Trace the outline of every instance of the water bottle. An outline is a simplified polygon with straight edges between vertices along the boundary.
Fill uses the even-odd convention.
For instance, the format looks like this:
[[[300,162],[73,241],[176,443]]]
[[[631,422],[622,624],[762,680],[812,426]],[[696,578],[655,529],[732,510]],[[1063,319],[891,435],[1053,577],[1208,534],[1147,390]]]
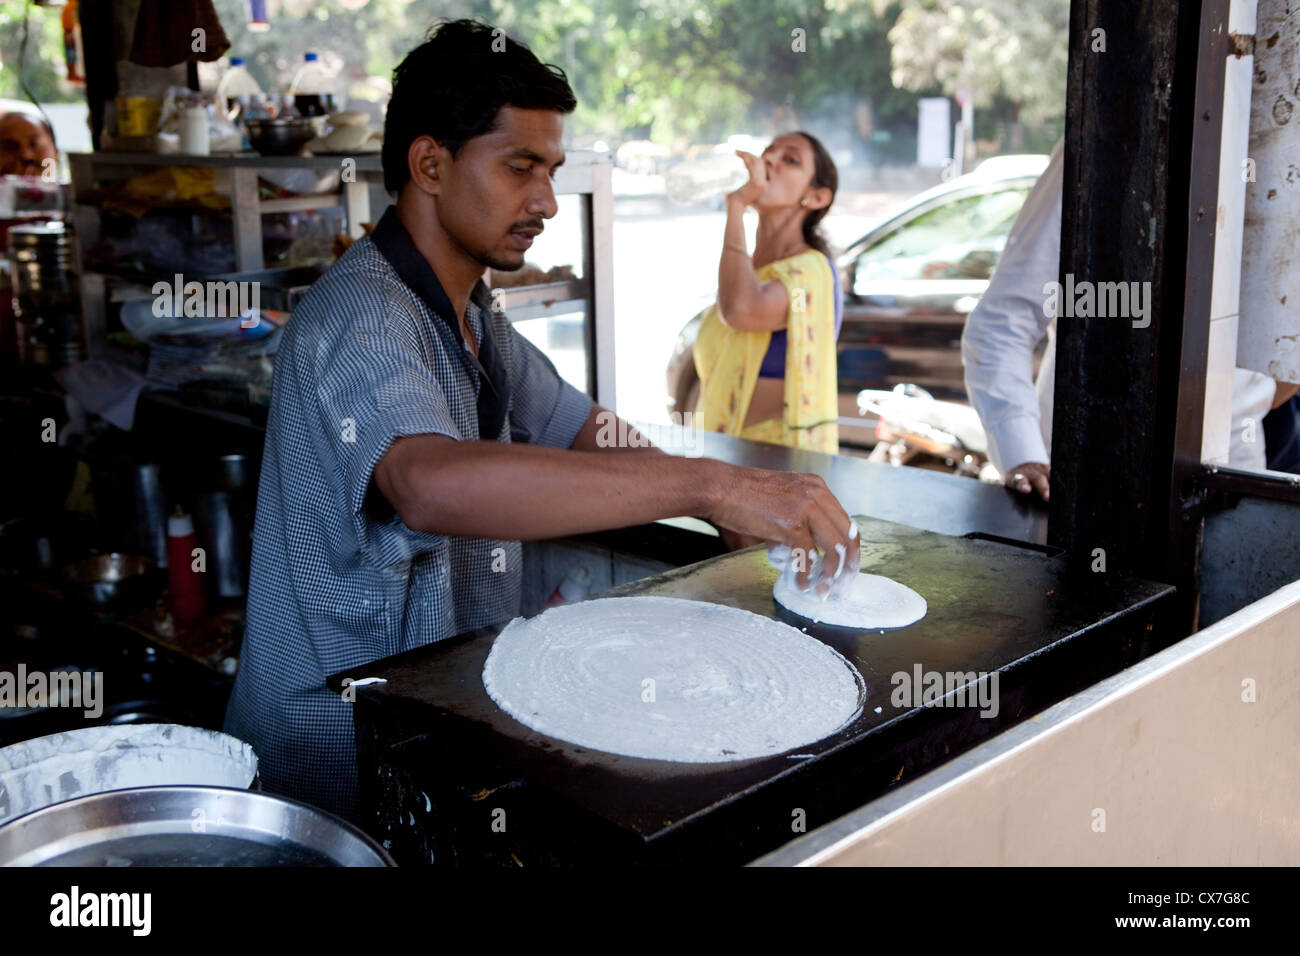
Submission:
[[[796,554],[794,549],[787,545],[772,543],[767,544],[767,555],[769,562],[794,589],[802,591],[798,583],[798,574],[806,570],[812,591],[825,600],[834,595],[842,595],[850,589],[861,567],[861,544],[860,539],[856,564],[837,543],[834,560],[837,569],[830,582],[818,582],[829,557],[814,549],[810,554]],[[850,519],[849,536],[851,542],[859,539],[859,530],[855,520]]]
[[[294,105],[299,114],[305,117],[326,116],[337,111],[341,105],[336,100],[333,79],[319,62],[318,55],[312,51],[304,54],[304,65],[297,71],[290,85],[290,91],[294,99]]]
[[[708,155],[697,159],[684,161],[673,167],[665,176],[665,188],[669,199],[676,203],[686,205],[720,197],[739,188],[749,180],[748,169],[739,157],[729,152]]]
[[[543,608],[549,608],[585,599],[591,591],[588,582],[591,573],[584,567],[578,567],[570,570],[564,579],[544,604]]]
[[[250,102],[249,97],[261,96],[262,92],[260,86],[244,66],[245,60],[239,57],[231,57],[229,68],[222,77],[217,87],[216,94],[229,117],[234,120],[239,112],[246,109]]]

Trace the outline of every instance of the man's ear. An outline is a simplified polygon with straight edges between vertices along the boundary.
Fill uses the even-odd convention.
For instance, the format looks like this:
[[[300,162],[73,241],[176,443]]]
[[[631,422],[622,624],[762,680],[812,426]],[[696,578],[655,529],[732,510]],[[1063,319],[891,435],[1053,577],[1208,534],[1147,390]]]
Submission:
[[[430,195],[438,195],[441,190],[441,182],[440,173],[446,170],[446,165],[451,159],[450,152],[430,136],[425,135],[415,138],[408,149],[408,169],[411,183],[421,192]]]

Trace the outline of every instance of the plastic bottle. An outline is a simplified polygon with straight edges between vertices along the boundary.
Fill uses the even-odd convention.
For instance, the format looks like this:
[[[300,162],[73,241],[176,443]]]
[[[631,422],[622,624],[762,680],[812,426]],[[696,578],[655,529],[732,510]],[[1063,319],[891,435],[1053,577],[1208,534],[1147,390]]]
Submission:
[[[587,582],[590,575],[586,567],[579,567],[571,570],[545,603],[544,607],[548,608],[584,599],[588,596],[590,589]]]
[[[84,51],[79,17],[78,0],[70,0],[64,7],[61,20],[64,41],[65,57],[67,72],[66,80],[71,84],[84,85],[86,81],[84,71]]]
[[[172,619],[178,625],[190,624],[205,614],[204,584],[200,572],[194,570],[194,550],[199,547],[191,516],[184,513],[178,505],[175,513],[168,518],[168,571]]]
[[[319,62],[317,53],[309,52],[304,55],[304,65],[297,71],[290,85],[290,92],[294,98],[294,105],[301,116],[324,116],[337,111],[343,104],[338,103],[333,79]]]
[[[692,204],[719,197],[737,189],[749,180],[748,170],[743,161],[733,153],[718,153],[679,163],[665,174],[665,189],[669,199],[678,204]]]
[[[241,98],[261,95],[262,91],[259,85],[244,66],[244,58],[232,57],[229,66],[217,86],[216,94],[222,102],[226,112],[232,119],[248,105],[248,100]]]
[[[203,106],[186,107],[181,114],[179,136],[179,150],[182,154],[205,156],[210,154],[210,134],[207,110]]]

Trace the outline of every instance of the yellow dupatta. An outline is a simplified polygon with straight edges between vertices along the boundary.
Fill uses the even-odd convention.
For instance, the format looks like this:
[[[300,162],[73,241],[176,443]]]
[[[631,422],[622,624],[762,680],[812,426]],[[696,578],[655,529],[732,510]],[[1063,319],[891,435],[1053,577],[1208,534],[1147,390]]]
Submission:
[[[783,417],[743,426],[772,333],[733,330],[721,321],[716,303],[704,315],[694,348],[694,363],[701,382],[695,427],[758,441],[832,453],[838,453],[838,393],[834,317],[837,292],[830,263],[821,252],[810,250],[763,266],[756,274],[760,283],[776,278],[785,285],[789,299]]]

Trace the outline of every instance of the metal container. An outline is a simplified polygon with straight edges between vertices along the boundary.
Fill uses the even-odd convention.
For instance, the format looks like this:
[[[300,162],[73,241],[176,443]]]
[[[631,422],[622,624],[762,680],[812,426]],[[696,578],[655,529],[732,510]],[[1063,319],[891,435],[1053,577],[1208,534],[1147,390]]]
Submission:
[[[148,556],[112,553],[89,556],[63,568],[63,578],[72,595],[98,608],[125,610],[141,606],[153,595],[159,584],[156,575],[150,574],[154,569],[153,561]]]
[[[234,493],[241,493],[249,491],[253,481],[247,456],[242,454],[227,454],[218,459],[218,481],[222,489]]]
[[[150,787],[113,791],[66,801],[17,819],[0,828],[0,866],[393,866],[390,856],[359,829],[317,808],[284,798],[241,790],[210,787]]]
[[[167,568],[166,504],[161,483],[159,466],[151,462],[133,466],[131,475],[132,489],[132,535],[135,545],[140,551],[149,555],[157,568]]]
[[[0,521],[0,569],[23,572],[41,571],[46,572],[54,569],[54,552],[53,543],[45,526],[34,517],[23,515]]]
[[[305,117],[278,117],[270,118],[246,119],[245,124],[250,144],[258,153],[267,156],[297,155],[305,144],[316,136],[318,124]]]
[[[65,800],[118,789],[168,785],[196,785],[249,789],[256,780],[258,760],[251,746],[232,736],[209,730],[172,723],[92,727],[30,739],[0,749],[0,824]]]
[[[224,491],[200,493],[196,500],[195,517],[200,540],[207,553],[207,572],[214,582],[216,596],[223,598],[244,596],[249,564],[250,550],[249,528],[236,496]]]
[[[74,236],[64,222],[47,222],[13,227],[8,231],[8,253],[13,291],[15,329],[20,362],[31,365],[56,367],[84,360],[87,356],[86,339],[75,267]]]

